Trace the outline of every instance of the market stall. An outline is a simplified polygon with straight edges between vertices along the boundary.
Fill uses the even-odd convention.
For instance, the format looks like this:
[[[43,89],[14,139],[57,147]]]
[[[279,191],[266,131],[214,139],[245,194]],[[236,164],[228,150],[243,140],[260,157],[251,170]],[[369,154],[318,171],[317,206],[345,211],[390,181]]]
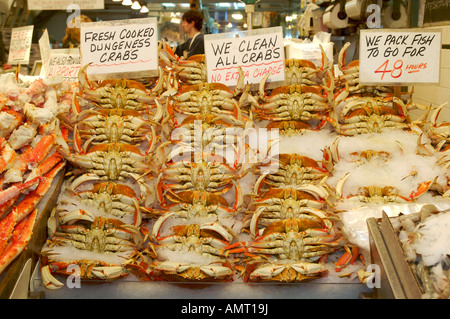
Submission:
[[[52,49],[46,32],[41,40],[42,70],[39,76],[27,77],[12,73],[0,75],[1,133],[0,298],[187,298],[345,298],[449,298],[448,261],[449,172],[447,101],[423,104],[415,101],[416,88],[444,86],[446,52],[442,47],[449,33],[438,29],[407,28],[402,25],[404,5],[391,8],[402,17],[382,24],[390,29],[367,25],[356,0],[344,6],[350,18],[342,21],[339,6],[323,10],[323,20],[329,32],[313,30],[312,42],[287,39],[281,26],[205,35],[205,54],[185,59],[174,54],[174,47],[158,35],[158,19],[151,17],[82,23],[80,48]],[[336,31],[353,24],[360,25],[356,43],[346,42],[336,49]],[[33,29],[13,29],[12,38],[24,45]],[[15,64],[28,63],[26,49],[16,45]],[[308,7],[304,15],[314,20],[316,8]],[[255,3],[250,3],[249,16],[253,19]]]

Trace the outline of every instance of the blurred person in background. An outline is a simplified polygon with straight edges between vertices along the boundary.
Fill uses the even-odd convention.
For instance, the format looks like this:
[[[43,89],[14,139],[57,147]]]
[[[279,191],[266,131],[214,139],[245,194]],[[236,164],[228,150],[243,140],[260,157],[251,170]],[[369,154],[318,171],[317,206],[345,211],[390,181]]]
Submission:
[[[62,40],[62,44],[63,48],[78,47],[80,44],[80,23],[87,22],[93,22],[90,18],[85,15],[80,15],[78,25],[77,23],[76,18],[71,21],[72,23],[71,25],[76,27],[71,27],[67,26],[65,35]]]
[[[184,13],[182,17],[182,21],[181,25],[188,38],[185,42],[177,46],[175,53],[180,57],[188,58],[194,55],[199,54],[204,54],[204,34],[202,33],[203,23],[203,15],[200,11],[196,10],[189,10]]]

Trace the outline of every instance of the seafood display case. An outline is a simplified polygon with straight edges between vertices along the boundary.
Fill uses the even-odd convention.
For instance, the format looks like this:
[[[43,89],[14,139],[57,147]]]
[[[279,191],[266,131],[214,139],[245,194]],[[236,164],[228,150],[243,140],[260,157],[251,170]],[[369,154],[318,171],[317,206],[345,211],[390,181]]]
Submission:
[[[207,83],[204,54],[187,59],[175,56],[171,47],[162,40],[159,44],[159,77],[144,79],[109,79],[94,81],[87,76],[90,65],[81,66],[77,83],[68,84],[59,77],[22,83],[13,77],[0,77],[1,124],[8,118],[10,126],[1,131],[1,158],[5,163],[1,176],[0,213],[0,265],[10,263],[5,269],[0,268],[0,298],[15,298],[26,295],[49,299],[104,298],[268,298],[400,299],[448,297],[448,253],[438,269],[413,265],[420,253],[406,255],[418,239],[417,230],[423,231],[425,220],[448,212],[425,211],[431,204],[449,206],[449,189],[448,122],[438,123],[438,117],[445,105],[424,107],[426,118],[412,122],[408,111],[420,107],[412,102],[412,91],[399,95],[398,87],[361,85],[359,81],[359,60],[346,63],[345,57],[350,43],[344,45],[338,56],[338,76],[322,49],[322,66],[300,58],[285,60],[286,84],[271,88],[270,72],[264,75],[257,90],[246,84],[243,69],[238,67],[236,86],[232,89],[221,83]],[[19,136],[18,146],[12,137]]]

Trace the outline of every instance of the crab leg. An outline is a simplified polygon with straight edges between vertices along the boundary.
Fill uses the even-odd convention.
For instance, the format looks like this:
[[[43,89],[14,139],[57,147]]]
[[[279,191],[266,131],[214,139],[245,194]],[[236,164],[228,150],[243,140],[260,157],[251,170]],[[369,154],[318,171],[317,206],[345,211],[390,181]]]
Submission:
[[[0,173],[2,173],[12,165],[18,156],[16,152],[15,151],[3,137],[0,137],[0,148],[1,146],[0,155]]]
[[[4,218],[0,221],[0,257],[2,253],[3,253],[12,234],[15,226],[17,222],[17,214],[13,212],[11,212]]]
[[[0,192],[0,205],[1,205],[18,196],[24,191],[36,184],[40,183],[43,179],[42,177],[35,177],[35,178],[31,180],[20,185],[14,185],[10,187],[5,190]]]
[[[350,42],[346,42],[340,51],[338,57],[338,65],[340,70],[345,74],[344,72],[345,64],[345,59],[347,50],[351,43]]]
[[[38,164],[45,158],[52,148],[54,144],[55,140],[54,134],[50,134],[42,137],[39,141],[34,148],[30,148],[25,151],[19,158],[15,163],[5,174],[5,182],[22,182],[24,174],[30,165],[34,165]]]
[[[32,235],[33,229],[34,224],[37,216],[37,208],[31,214],[24,219],[16,226],[14,230],[11,238],[11,242],[6,248],[3,253],[0,257],[0,273],[22,252],[27,245]]]
[[[52,182],[55,177],[61,170],[65,166],[65,162],[59,162],[55,167],[44,176],[45,180],[39,184],[37,188],[32,192],[31,192],[13,208],[13,212],[18,215],[17,220],[19,222],[29,214],[36,206],[39,202],[44,196],[50,188],[52,184]]]
[[[438,107],[433,112],[431,116],[430,121],[433,126],[436,126],[437,122],[437,120],[441,111],[448,103],[447,101],[446,103],[444,103]]]

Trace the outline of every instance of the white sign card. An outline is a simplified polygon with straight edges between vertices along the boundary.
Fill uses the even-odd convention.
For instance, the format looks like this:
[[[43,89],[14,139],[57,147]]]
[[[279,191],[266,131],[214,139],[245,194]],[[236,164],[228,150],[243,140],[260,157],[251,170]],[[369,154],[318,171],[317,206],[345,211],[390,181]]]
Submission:
[[[85,10],[96,9],[104,9],[104,0],[27,0],[28,6],[28,10],[62,10],[66,11],[69,5],[75,5],[79,7],[79,9]]]
[[[47,28],[45,29],[40,39],[39,40],[39,46],[42,64],[41,73],[41,75],[45,74],[46,71],[51,50],[49,37]]]
[[[89,77],[96,80],[108,78],[132,78],[146,76],[156,76],[158,73],[158,47],[157,24],[156,18],[153,17],[149,18],[81,23],[81,41],[80,45],[81,49],[82,65],[90,64],[87,70]]]
[[[80,69],[81,65],[81,59],[80,54],[78,49],[52,49],[48,61],[48,65],[46,69],[44,78],[50,78],[54,76],[59,74],[63,76],[63,80],[74,83],[78,82],[78,73]]]
[[[31,26],[27,26],[15,28],[12,29],[10,45],[8,59],[7,63],[11,65],[24,64],[28,64],[29,62],[30,52],[33,32],[34,26],[30,25]]]
[[[429,32],[401,29],[403,30],[370,29],[372,30],[361,30],[360,35],[360,54],[359,73],[360,83],[365,84],[389,84],[394,85],[402,83],[414,84],[419,83],[439,83],[441,40],[441,32]]]
[[[207,73],[207,81],[211,83],[215,82],[219,82],[231,87],[237,86],[238,75],[238,66],[242,67],[245,77],[245,82],[252,84],[259,84],[263,78],[267,73],[271,74],[267,82],[276,83],[285,81],[284,64],[284,52],[283,33],[281,27],[273,27],[239,32],[205,35],[205,50]]]

